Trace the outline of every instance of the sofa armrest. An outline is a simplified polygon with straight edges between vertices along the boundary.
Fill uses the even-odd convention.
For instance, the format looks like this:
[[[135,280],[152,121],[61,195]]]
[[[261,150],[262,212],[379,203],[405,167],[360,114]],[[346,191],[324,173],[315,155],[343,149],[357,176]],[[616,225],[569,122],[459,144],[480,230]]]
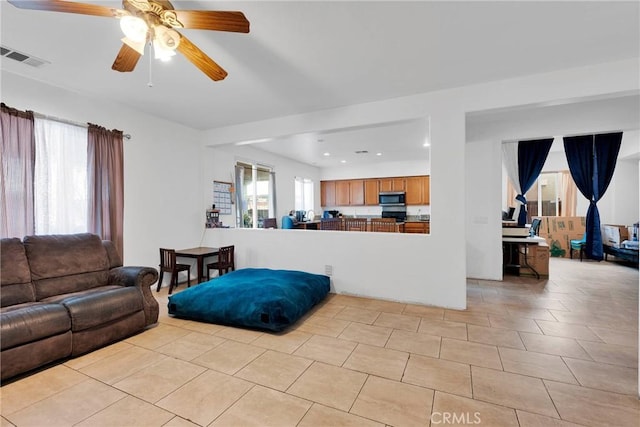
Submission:
[[[139,288],[143,297],[143,304],[146,322],[146,325],[157,323],[159,312],[159,306],[151,290],[151,286],[158,280],[158,273],[156,269],[148,267],[127,266],[129,267],[119,267],[110,269],[109,274],[109,285],[128,286],[134,286]]]

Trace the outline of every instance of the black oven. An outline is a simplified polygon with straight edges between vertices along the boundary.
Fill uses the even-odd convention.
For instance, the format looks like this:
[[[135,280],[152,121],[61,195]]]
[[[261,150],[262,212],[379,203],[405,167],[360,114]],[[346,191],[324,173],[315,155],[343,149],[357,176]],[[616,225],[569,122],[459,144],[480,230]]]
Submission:
[[[380,192],[378,197],[380,206],[405,206],[405,192]]]
[[[382,218],[394,218],[398,222],[403,222],[406,220],[407,212],[405,206],[383,206],[381,214]]]

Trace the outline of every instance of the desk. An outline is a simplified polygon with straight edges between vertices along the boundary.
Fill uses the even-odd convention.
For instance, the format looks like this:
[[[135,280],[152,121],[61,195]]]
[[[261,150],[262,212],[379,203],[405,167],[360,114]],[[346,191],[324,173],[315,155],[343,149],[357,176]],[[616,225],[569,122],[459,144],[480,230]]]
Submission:
[[[528,263],[528,246],[532,245],[536,245],[547,241],[543,238],[538,236],[528,237],[523,238],[515,237],[502,237],[503,247],[503,251],[508,252],[509,260],[504,266],[505,268],[512,267],[520,268],[519,258],[515,263],[513,257],[514,252],[520,255],[519,247],[524,245],[524,253],[523,251],[524,259],[524,266],[532,271],[539,280],[540,275],[536,269]]]
[[[198,284],[202,282],[205,276],[203,272],[204,258],[213,256],[218,255],[219,248],[211,247],[197,247],[193,248],[185,249],[175,251],[176,257],[196,258],[198,271],[197,275],[198,279]]]

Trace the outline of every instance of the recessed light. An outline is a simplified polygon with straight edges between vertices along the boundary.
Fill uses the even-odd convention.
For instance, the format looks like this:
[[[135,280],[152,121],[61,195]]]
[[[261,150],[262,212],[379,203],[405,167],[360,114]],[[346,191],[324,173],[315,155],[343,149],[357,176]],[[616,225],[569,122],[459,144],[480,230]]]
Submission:
[[[382,156],[382,154],[383,153],[380,152],[376,153],[376,156]]]
[[[330,153],[328,152],[326,152],[322,154],[325,156],[330,156]]]
[[[422,145],[425,147],[429,147],[430,145],[430,143],[428,142],[426,142]]]
[[[341,160],[341,163],[345,163],[348,161],[345,160]]]

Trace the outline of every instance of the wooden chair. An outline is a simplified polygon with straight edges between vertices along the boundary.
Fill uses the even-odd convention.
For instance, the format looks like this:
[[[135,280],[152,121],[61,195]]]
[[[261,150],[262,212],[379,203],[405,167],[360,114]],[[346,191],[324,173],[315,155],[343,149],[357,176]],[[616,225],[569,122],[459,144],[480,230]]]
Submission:
[[[370,231],[375,232],[397,232],[396,222],[394,218],[371,218],[370,223]]]
[[[367,222],[368,222],[366,218],[344,218],[344,231],[367,231]]]
[[[340,218],[322,218],[320,222],[320,229],[323,230],[343,230],[343,220]]]
[[[221,276],[224,274],[235,270],[234,253],[234,245],[229,246],[219,247],[218,260],[215,262],[207,264],[207,279],[210,280],[211,279],[210,272],[213,269],[218,271],[218,275]]]
[[[263,228],[267,229],[268,228],[272,228],[276,229],[277,227],[277,222],[276,218],[265,218],[263,221]]]
[[[157,292],[159,292],[162,284],[164,272],[171,273],[171,279],[168,294],[172,293],[174,287],[178,287],[178,273],[182,271],[187,271],[187,286],[190,287],[190,276],[191,266],[187,264],[180,264],[176,263],[176,257],[175,250],[173,249],[160,248],[159,280],[158,281]]]

